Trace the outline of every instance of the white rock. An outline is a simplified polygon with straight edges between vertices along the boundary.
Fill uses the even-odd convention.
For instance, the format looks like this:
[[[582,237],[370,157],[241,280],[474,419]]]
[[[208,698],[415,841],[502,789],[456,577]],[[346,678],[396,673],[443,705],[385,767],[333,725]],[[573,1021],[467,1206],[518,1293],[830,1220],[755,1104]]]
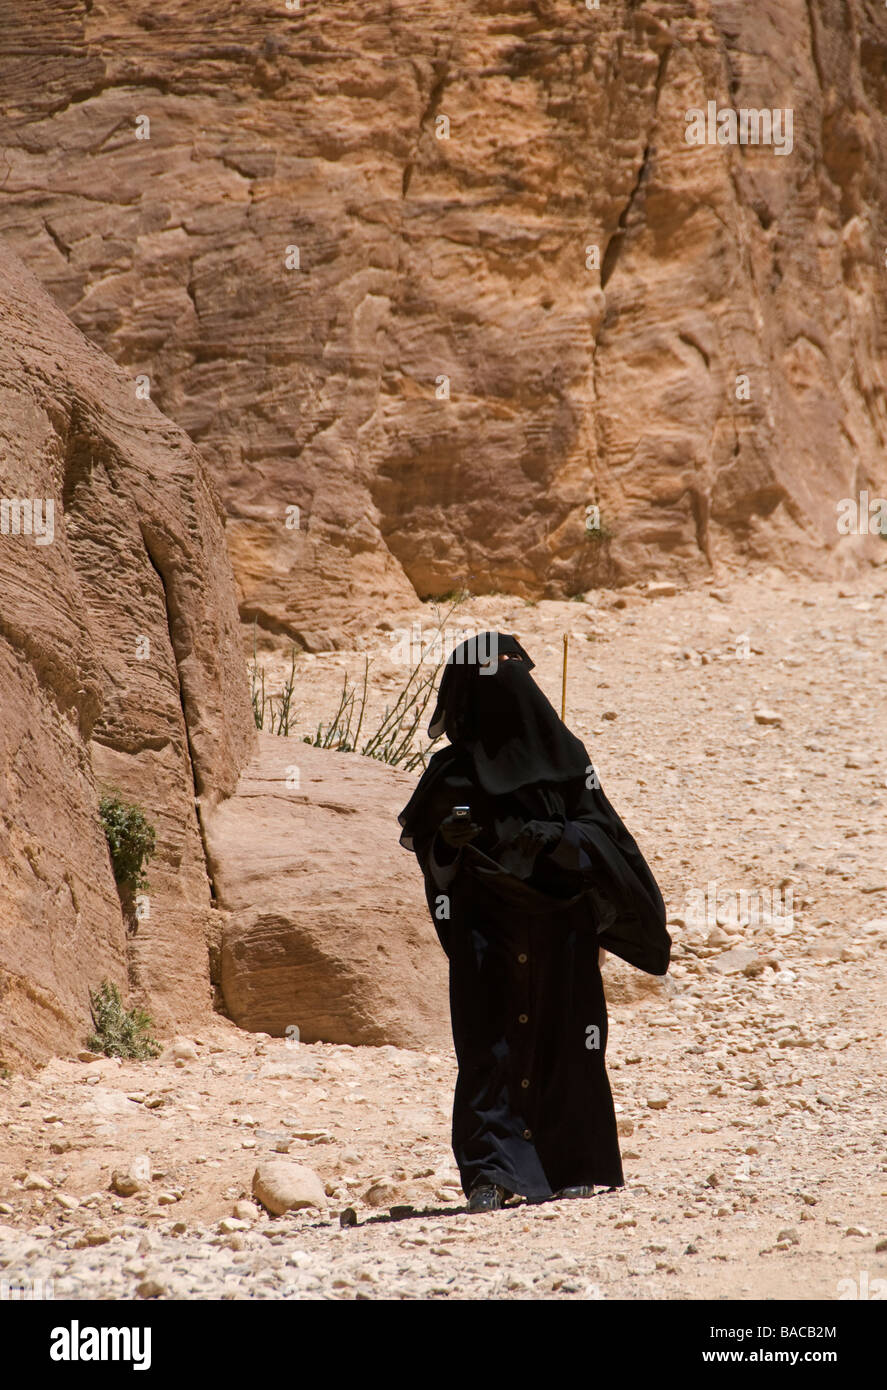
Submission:
[[[758,959],[758,954],[755,950],[750,948],[736,947],[716,957],[710,959],[708,963],[710,968],[724,975],[741,973],[747,967]]]
[[[320,1178],[312,1168],[282,1158],[271,1158],[261,1162],[254,1172],[252,1190],[254,1196],[271,1214],[280,1215],[287,1211],[313,1207],[323,1210],[327,1205],[326,1195]]]
[[[386,1180],[382,1179],[371,1184],[364,1194],[363,1200],[371,1207],[382,1207],[394,1204],[398,1196],[398,1190],[395,1185]]]
[[[760,708],[754,711],[754,717],[756,724],[768,726],[781,726],[783,722],[783,717],[779,712],[766,708]]]
[[[137,1155],[126,1168],[113,1170],[110,1184],[113,1191],[119,1195],[125,1197],[131,1196],[146,1189],[150,1185],[152,1169],[150,1158],[146,1155]]]
[[[299,1268],[306,1268],[311,1267],[314,1263],[313,1257],[303,1250],[294,1250],[288,1257],[286,1263],[291,1266]]]
[[[23,1180],[23,1186],[25,1190],[42,1191],[52,1191],[52,1183],[47,1179],[41,1175],[37,1174],[27,1173]]]

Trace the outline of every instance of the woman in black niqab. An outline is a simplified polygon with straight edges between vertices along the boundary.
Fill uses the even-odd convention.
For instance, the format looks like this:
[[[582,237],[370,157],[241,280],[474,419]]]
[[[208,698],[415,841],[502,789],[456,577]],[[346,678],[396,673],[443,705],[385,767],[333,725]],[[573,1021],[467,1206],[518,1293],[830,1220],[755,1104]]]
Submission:
[[[470,1210],[497,1208],[512,1193],[536,1202],[560,1194],[588,1196],[596,1185],[614,1187],[623,1183],[613,1103],[605,1068],[607,1018],[598,952],[603,947],[640,969],[659,976],[668,970],[670,945],[661,893],[640,850],[604,794],[583,744],[568,730],[531,676],[534,663],[514,636],[486,632],[454,649],[445,668],[428,736],[446,733],[450,745],[434,754],[401,817],[401,845],[414,851],[422,869],[431,918],[449,960],[451,1018],[459,1070],[453,1109],[453,1147]],[[469,807],[468,816],[453,815],[454,807]]]

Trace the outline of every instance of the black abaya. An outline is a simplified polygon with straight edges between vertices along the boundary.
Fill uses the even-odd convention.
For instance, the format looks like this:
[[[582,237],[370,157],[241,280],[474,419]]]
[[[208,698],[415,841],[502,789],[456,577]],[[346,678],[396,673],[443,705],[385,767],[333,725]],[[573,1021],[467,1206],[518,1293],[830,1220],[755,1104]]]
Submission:
[[[666,973],[670,947],[661,895],[641,852],[598,785],[585,749],[566,729],[530,676],[528,660],[502,663],[496,676],[459,675],[458,726],[453,746],[435,754],[401,818],[403,845],[415,851],[425,878],[426,897],[434,926],[449,960],[451,1021],[459,1071],[454,1100],[452,1142],[465,1193],[481,1180],[531,1199],[543,1199],[565,1187],[588,1185],[621,1186],[623,1179],[613,1103],[605,1068],[607,1014],[597,953],[601,946],[651,974]],[[453,807],[465,803],[482,832],[471,844],[455,851],[443,842],[437,828]],[[542,854],[515,852],[513,838],[529,820],[555,825],[553,846]],[[543,773],[545,778],[520,785],[522,765]],[[477,698],[481,681],[494,681]]]

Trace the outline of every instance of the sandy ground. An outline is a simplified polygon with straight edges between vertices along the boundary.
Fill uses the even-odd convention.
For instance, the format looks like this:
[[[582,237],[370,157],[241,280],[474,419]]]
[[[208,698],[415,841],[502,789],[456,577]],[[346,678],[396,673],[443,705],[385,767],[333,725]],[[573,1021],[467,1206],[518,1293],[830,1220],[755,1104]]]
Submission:
[[[606,791],[640,842],[663,887],[675,943],[673,969],[658,985],[609,960],[611,1029],[608,1064],[620,1121],[627,1186],[619,1192],[468,1217],[448,1143],[454,1057],[431,1052],[307,1045],[242,1033],[221,1018],[192,1042],[193,1057],[144,1062],[56,1060],[33,1077],[0,1081],[0,1298],[25,1290],[75,1298],[191,1297],[204,1298],[871,1298],[875,1279],[887,1279],[884,1002],[887,959],[887,672],[883,660],[887,569],[843,585],[788,581],[778,571],[651,600],[638,591],[572,603],[472,600],[450,619],[451,628],[497,626],[516,631],[538,663],[537,679],[559,704],[562,632],[571,632],[568,721],[587,743]],[[255,1163],[282,1149],[318,1172],[330,1207],[273,1218],[249,1201]],[[299,657],[295,700],[299,734],[329,715],[342,673],[362,671],[362,652]],[[404,677],[395,633],[381,628],[366,639],[375,694],[367,726]],[[140,1163],[147,1180],[132,1197],[111,1190],[112,1172]],[[419,622],[430,637],[431,612],[418,610],[386,618],[389,630]],[[349,1206],[359,1224],[342,1228],[339,1216]],[[282,663],[268,660],[271,688]]]

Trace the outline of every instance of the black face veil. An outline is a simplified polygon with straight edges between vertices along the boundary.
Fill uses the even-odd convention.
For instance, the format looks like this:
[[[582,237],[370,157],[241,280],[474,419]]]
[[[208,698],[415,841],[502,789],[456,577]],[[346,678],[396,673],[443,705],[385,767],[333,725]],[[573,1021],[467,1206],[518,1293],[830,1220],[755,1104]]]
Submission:
[[[440,684],[436,708],[427,732],[433,738],[445,731],[452,746],[435,753],[399,821],[403,829],[401,845],[412,849],[414,835],[432,833],[453,804],[453,760],[469,758],[475,782],[490,796],[499,797],[524,789],[535,804],[534,788],[568,782],[587,774],[590,760],[582,743],[568,730],[530,674],[535,665],[514,636],[489,631],[458,646],[450,655]],[[526,814],[545,816],[542,802]],[[469,787],[456,800],[470,800]]]
[[[535,664],[515,636],[492,632],[485,632],[460,644],[449,654],[439,688],[436,707],[428,731],[429,738],[435,739],[445,732],[451,743],[457,742],[471,716],[473,701],[483,670],[483,681],[488,682],[499,669],[499,659],[504,658],[502,665],[507,664],[509,659],[520,659],[528,671],[533,669]]]
[[[429,737],[445,731],[452,745],[463,748],[470,754],[479,783],[489,795],[503,795],[525,786],[566,781],[586,773],[588,758],[582,743],[570,733],[530,674],[535,665],[514,636],[489,631],[460,645],[451,653],[440,685],[437,706],[429,728]]]

